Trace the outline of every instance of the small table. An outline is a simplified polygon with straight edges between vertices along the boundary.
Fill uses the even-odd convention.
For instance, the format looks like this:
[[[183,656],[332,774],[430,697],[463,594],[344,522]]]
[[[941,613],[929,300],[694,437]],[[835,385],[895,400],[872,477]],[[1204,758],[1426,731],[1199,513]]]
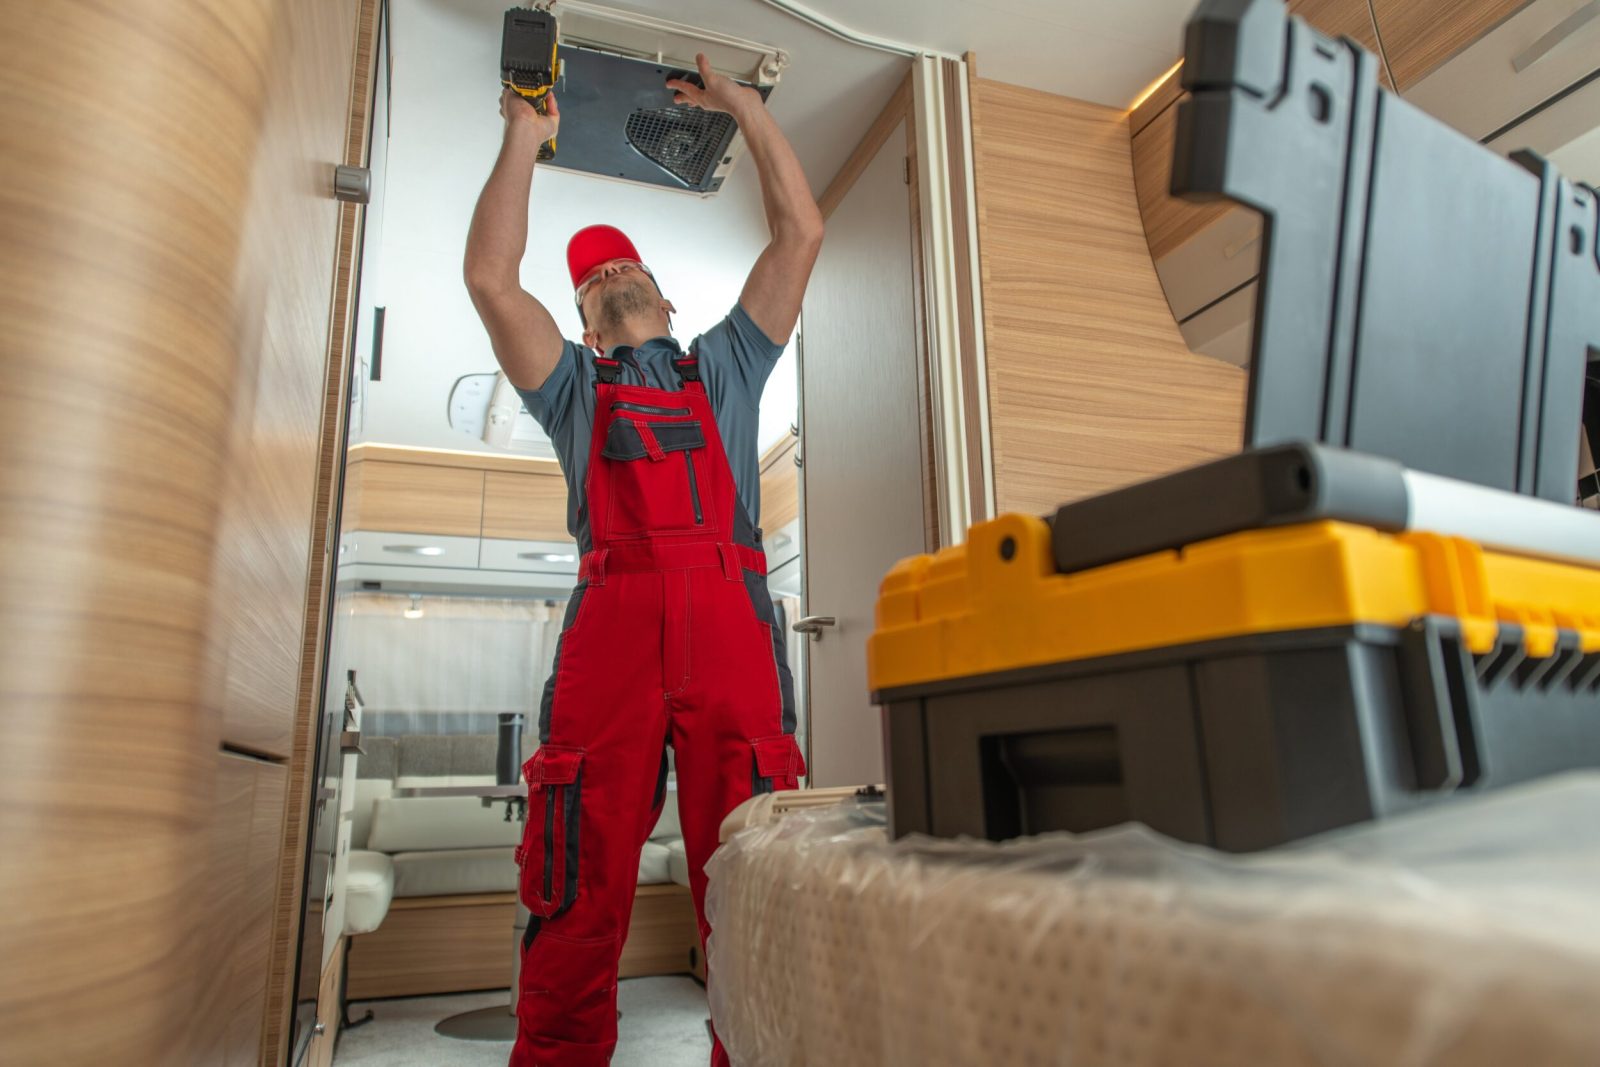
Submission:
[[[450,1016],[436,1024],[435,1031],[442,1036],[465,1040],[510,1042],[515,1040],[517,1028],[516,1007],[516,965],[506,1005],[479,1009]],[[404,798],[443,797],[476,797],[482,799],[485,807],[502,800],[515,807],[519,821],[525,817],[525,801],[529,791],[525,782],[513,785],[479,785],[406,787],[394,790],[394,796]],[[513,949],[515,963],[521,963],[517,948],[521,938],[519,931],[525,929],[530,914],[521,902],[519,893],[516,908]]]

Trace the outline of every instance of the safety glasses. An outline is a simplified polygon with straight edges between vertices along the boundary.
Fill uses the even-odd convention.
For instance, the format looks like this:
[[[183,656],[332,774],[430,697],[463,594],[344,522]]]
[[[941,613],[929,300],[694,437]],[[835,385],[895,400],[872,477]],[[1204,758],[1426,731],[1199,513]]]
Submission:
[[[655,280],[652,272],[644,264],[627,260],[621,260],[615,263],[615,269],[610,271],[598,271],[576,288],[574,296],[575,302],[580,314],[583,318],[583,298],[588,289],[597,281],[619,271],[639,270],[649,277],[659,293],[659,285]]]

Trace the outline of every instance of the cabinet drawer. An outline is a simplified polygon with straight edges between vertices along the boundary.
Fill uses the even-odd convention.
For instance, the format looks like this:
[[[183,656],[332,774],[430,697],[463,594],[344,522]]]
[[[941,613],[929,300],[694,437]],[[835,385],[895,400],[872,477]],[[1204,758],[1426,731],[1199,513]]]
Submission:
[[[479,569],[529,572],[577,577],[578,551],[575,543],[485,538],[481,544]]]
[[[343,566],[355,564],[377,564],[393,566],[476,568],[479,557],[479,539],[475,537],[461,537],[388,531],[355,530],[340,537],[339,564]]]

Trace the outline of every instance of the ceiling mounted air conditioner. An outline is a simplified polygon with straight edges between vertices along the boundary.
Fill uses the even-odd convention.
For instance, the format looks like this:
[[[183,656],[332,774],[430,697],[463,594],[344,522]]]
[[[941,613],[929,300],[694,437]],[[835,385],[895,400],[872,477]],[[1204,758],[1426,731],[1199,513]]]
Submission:
[[[555,89],[563,116],[557,154],[547,165],[611,179],[710,196],[720,191],[744,149],[735,121],[728,115],[675,104],[665,80],[696,72],[695,54],[704,53],[715,71],[754,88],[768,99],[788,63],[788,55],[778,48],[656,18],[573,0],[558,0],[548,8],[559,20],[561,71]]]
[[[527,410],[503,371],[463,374],[453,385],[447,402],[448,424],[454,429],[479,439],[490,446],[517,454],[552,459],[556,456],[551,441]]]

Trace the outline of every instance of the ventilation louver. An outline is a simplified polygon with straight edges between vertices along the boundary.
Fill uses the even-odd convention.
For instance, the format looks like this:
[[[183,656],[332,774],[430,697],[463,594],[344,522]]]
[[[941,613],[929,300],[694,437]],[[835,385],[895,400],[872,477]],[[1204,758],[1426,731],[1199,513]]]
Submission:
[[[728,114],[673,107],[636,110],[628,116],[625,130],[628,141],[637,151],[691,187],[700,187],[719,159],[724,145],[731,139],[736,129],[735,121]]]

